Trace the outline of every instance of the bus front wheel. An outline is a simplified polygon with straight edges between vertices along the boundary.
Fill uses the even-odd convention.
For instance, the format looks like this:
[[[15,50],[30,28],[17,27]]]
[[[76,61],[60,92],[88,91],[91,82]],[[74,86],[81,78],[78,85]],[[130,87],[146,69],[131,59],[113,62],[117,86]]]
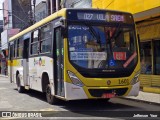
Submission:
[[[52,104],[56,104],[58,101],[58,99],[54,96],[51,94],[51,86],[48,84],[46,88],[46,98],[48,103],[54,105]]]
[[[20,77],[19,73],[16,78],[17,89],[19,93],[23,93],[25,90],[23,86],[21,86]]]

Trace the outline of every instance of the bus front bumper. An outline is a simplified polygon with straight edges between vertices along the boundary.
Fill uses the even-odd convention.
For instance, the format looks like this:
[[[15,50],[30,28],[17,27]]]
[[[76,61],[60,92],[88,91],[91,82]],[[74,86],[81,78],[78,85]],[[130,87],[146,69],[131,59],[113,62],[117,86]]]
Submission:
[[[120,86],[104,87],[86,87],[88,86],[80,87],[70,83],[65,82],[65,99],[67,100],[71,100],[88,99],[93,99],[104,98],[104,95],[109,96],[110,96],[110,98],[114,97],[125,96],[137,96],[139,92],[139,90],[140,82],[135,83],[137,84],[126,86]],[[105,98],[107,98],[106,96]]]

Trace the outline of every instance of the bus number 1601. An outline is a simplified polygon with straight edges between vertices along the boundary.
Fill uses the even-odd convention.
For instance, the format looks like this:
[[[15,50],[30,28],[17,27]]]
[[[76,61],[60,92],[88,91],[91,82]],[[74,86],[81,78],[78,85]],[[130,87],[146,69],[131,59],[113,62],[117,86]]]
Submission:
[[[127,79],[119,79],[119,84],[124,85],[125,85],[129,84],[129,80]]]

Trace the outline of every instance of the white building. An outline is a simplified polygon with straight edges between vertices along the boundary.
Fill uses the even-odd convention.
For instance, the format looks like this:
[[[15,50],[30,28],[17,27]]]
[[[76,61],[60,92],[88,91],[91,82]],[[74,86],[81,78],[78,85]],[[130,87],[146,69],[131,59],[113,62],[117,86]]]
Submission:
[[[61,3],[63,7],[68,8],[91,8],[92,4],[92,0],[61,0]]]
[[[36,22],[37,22],[48,16],[47,5],[46,1],[41,1],[37,6],[36,4],[35,11],[35,18]]]

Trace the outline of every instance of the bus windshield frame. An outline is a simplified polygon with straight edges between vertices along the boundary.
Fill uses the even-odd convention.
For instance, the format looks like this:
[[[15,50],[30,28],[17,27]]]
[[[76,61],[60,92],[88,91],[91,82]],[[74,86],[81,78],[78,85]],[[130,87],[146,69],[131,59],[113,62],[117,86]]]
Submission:
[[[131,75],[131,74],[134,70],[138,62],[138,44],[136,36],[135,27],[134,22],[133,21],[129,23],[119,22],[111,22],[101,21],[101,23],[98,21],[94,19],[93,21],[89,21],[83,20],[79,21],[73,20],[68,20],[67,24],[68,34],[68,52],[69,56],[68,57],[70,62],[83,76],[88,77],[99,77],[103,78],[108,77],[123,77]],[[118,38],[116,38],[120,32],[127,33],[128,35],[125,34],[126,37],[131,40],[127,47],[126,45],[126,41],[123,41],[123,45],[121,44],[121,47],[117,47],[117,50],[114,50],[113,46],[113,42],[114,44],[121,43],[114,40]],[[93,43],[92,45],[87,45],[88,48],[84,50],[82,49],[78,50],[78,47],[80,47],[82,41],[86,43],[90,41],[88,40],[87,40],[91,35],[94,40],[91,42],[96,42],[94,43],[94,47],[93,49]],[[94,67],[95,61],[103,61],[97,65],[99,67]],[[106,42],[102,44],[102,39],[106,39]],[[87,63],[87,67],[85,66],[86,62],[86,60],[92,61]],[[97,30],[95,29],[100,29],[104,32],[103,33]],[[81,34],[80,29],[83,29]],[[98,50],[93,50],[95,47]],[[81,63],[76,62],[79,60]],[[89,36],[85,34],[90,34],[90,36]],[[88,46],[92,46],[90,49]],[[94,63],[92,62],[93,60],[94,58]],[[93,66],[89,65],[89,64],[93,64],[92,65]],[[123,48],[124,47],[123,51],[121,48]],[[107,51],[108,52],[103,52],[103,51]],[[75,32],[73,31],[77,31],[77,33]],[[99,44],[98,46],[95,44]],[[102,48],[101,50],[98,48]],[[84,45],[81,46],[84,47]]]

